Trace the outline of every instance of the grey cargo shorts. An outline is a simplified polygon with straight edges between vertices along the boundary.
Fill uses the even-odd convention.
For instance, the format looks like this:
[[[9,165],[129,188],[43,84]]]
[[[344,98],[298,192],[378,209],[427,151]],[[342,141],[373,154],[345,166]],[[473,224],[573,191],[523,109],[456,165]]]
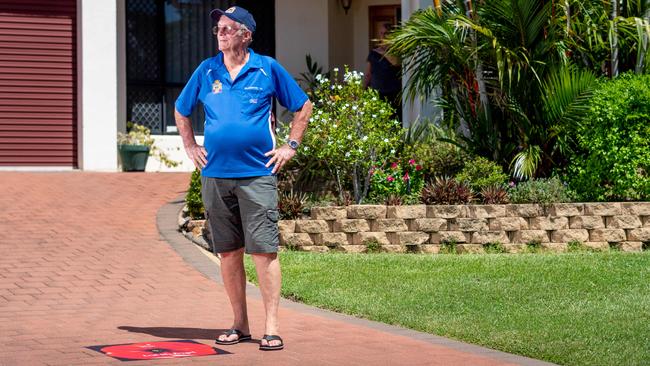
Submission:
[[[277,181],[275,176],[265,176],[233,179],[202,177],[202,197],[205,209],[208,232],[207,239],[210,241],[215,254],[232,251],[244,247],[247,253],[277,253],[279,244],[278,229],[279,212],[277,207],[278,203]]]

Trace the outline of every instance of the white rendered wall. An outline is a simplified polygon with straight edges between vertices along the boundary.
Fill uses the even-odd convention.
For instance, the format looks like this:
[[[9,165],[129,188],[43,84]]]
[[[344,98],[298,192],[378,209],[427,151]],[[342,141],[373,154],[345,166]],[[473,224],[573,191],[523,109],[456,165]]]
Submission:
[[[79,156],[81,169],[93,171],[117,171],[117,154],[116,135],[119,122],[118,103],[118,90],[122,82],[118,80],[118,37],[123,35],[118,30],[117,24],[118,10],[118,0],[79,0],[80,16],[80,63],[79,84],[80,126],[79,130],[80,146]]]
[[[292,75],[297,78],[301,73],[306,71],[305,54],[311,54],[313,60],[316,60],[326,71],[329,67],[328,42],[328,2],[337,0],[275,0],[276,47],[276,58],[288,71]]]

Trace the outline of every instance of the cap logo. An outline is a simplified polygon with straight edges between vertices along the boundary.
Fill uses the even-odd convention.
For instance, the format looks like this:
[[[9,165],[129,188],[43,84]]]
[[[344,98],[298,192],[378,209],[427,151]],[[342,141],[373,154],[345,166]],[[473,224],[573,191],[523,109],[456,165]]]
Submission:
[[[235,12],[236,8],[237,7],[231,7],[229,8],[224,12],[230,14]]]

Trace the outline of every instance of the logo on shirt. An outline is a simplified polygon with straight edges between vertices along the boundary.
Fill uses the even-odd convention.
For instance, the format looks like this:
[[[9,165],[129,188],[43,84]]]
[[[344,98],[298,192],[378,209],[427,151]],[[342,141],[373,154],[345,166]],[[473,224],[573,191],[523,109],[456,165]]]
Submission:
[[[222,83],[219,81],[221,80],[215,80],[212,85],[212,92],[213,94],[217,94],[222,92]]]

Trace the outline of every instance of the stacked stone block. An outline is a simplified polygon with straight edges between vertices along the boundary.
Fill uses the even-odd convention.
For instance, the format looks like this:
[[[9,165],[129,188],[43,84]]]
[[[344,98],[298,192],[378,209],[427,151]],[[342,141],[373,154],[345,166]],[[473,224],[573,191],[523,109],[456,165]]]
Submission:
[[[650,242],[650,202],[632,202],[628,203],[562,203],[545,206],[533,204],[485,205],[412,205],[408,206],[354,205],[343,207],[313,207],[310,219],[296,220],[281,220],[280,225],[281,245],[307,251],[325,252],[332,250],[354,253],[365,252],[369,246],[379,247],[386,252],[413,252],[438,253],[443,244],[453,242],[460,252],[482,252],[484,245],[499,243],[510,252],[520,252],[527,244],[536,243],[547,250],[556,251],[565,251],[569,242],[576,241],[590,247],[603,249],[615,245],[626,251],[641,251],[644,242]]]

